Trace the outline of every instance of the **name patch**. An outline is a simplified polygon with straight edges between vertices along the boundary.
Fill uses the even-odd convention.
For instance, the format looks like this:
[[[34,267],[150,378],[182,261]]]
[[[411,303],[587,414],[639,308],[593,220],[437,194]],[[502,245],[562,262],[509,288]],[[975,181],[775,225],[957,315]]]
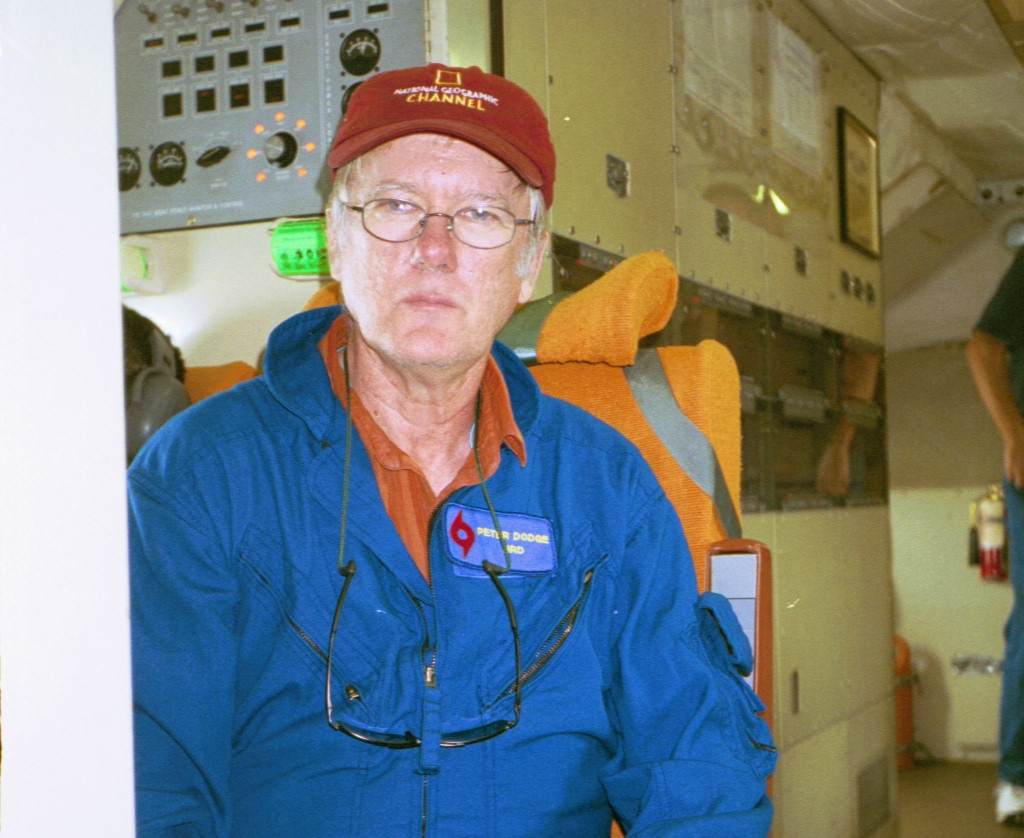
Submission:
[[[513,513],[497,513],[501,539],[490,510],[449,503],[444,510],[445,541],[447,558],[454,566],[457,576],[487,577],[482,568],[485,559],[502,569],[507,565],[501,542],[503,538],[511,564],[510,574],[525,576],[551,574],[557,568],[557,561],[552,523],[545,518]]]

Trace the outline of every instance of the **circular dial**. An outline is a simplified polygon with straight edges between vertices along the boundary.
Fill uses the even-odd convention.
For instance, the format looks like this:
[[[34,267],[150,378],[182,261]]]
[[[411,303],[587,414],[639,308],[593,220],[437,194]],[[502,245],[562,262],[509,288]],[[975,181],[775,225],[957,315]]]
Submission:
[[[279,167],[283,168],[289,165],[295,160],[298,148],[297,140],[292,134],[282,131],[274,134],[267,138],[263,145],[263,152],[268,162]]]
[[[119,191],[124,192],[131,190],[137,185],[141,174],[141,161],[136,150],[122,146],[118,151],[118,161]]]
[[[376,34],[369,29],[359,29],[349,34],[342,43],[340,51],[340,60],[345,70],[352,75],[362,76],[372,71],[377,64],[381,55],[381,44]]]
[[[354,92],[362,82],[358,82],[348,87],[344,92],[341,107],[341,112],[343,116],[347,110],[348,104],[351,97]]]
[[[166,142],[157,146],[153,151],[150,157],[149,164],[150,173],[156,183],[162,186],[173,186],[183,179],[187,164],[187,158],[183,145],[173,142]]]

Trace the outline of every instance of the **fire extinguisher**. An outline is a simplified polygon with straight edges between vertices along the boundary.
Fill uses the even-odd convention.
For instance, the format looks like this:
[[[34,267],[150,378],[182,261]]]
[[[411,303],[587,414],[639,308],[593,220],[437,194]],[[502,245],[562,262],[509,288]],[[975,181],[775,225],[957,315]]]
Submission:
[[[913,698],[912,689],[914,682],[910,647],[906,640],[898,635],[894,635],[894,675],[895,679],[894,694],[897,750],[897,769],[901,771],[913,768],[915,764],[914,725],[913,714]]]
[[[986,580],[999,581],[1007,579],[1006,548],[1005,504],[1001,485],[991,483],[986,494],[979,497],[972,503],[972,531],[971,540],[972,562],[979,565],[981,578]]]

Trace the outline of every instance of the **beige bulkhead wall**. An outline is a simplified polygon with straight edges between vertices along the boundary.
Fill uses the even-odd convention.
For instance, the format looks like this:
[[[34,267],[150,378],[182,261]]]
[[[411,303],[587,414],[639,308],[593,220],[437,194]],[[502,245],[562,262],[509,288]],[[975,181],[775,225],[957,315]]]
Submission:
[[[686,0],[641,0],[630,3],[627,15],[617,0],[518,0],[504,5],[506,75],[527,87],[547,109],[558,154],[558,182],[552,231],[618,255],[661,249],[674,258],[681,276],[880,346],[883,337],[881,263],[839,239],[837,108],[843,106],[877,136],[879,81],[796,0],[748,4],[753,86],[752,133],[747,134],[687,90]],[[808,835],[855,836],[870,822],[873,836],[896,835],[895,752],[892,693],[893,606],[888,507],[874,506],[746,514],[743,534],[766,541],[775,556],[775,732],[781,752],[774,788],[777,813],[773,835],[780,838]],[[794,36],[816,62],[817,100],[807,104],[819,116],[820,146],[811,160],[777,154],[770,142],[775,122],[767,82],[773,71],[772,48]],[[631,192],[624,198],[604,183],[608,153],[629,163]],[[874,303],[842,292],[842,271],[874,286]],[[784,217],[754,200],[761,185],[775,189],[792,211]],[[729,213],[729,239],[716,233],[716,209]],[[795,247],[806,252],[806,272],[796,271]]]

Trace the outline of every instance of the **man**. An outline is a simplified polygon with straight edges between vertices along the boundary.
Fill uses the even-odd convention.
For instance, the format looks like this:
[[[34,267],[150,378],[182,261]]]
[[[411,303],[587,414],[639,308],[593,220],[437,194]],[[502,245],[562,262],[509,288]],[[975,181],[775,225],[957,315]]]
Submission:
[[[614,810],[632,835],[765,835],[772,816],[763,783],[775,760],[741,680],[711,664],[695,611],[694,571],[674,512],[636,451],[618,435],[582,412],[540,394],[529,372],[494,337],[518,303],[530,299],[546,242],[544,214],[553,197],[554,155],[542,111],[520,87],[478,70],[431,66],[378,74],[355,92],[327,160],[337,170],[327,209],[331,261],[347,307],[307,311],[278,326],[269,340],[263,377],[194,407],[156,436],[131,469],[133,625],[139,835],[224,836],[441,836],[445,838],[607,836]]]
[[[979,394],[1002,438],[1004,446],[1004,489],[1009,556],[1009,574],[1014,592],[1014,605],[1005,627],[1005,646],[1000,726],[999,784],[997,788],[996,818],[1000,822],[1024,822],[1024,252],[1023,248],[1018,253],[983,313],[967,345],[967,358]]]

